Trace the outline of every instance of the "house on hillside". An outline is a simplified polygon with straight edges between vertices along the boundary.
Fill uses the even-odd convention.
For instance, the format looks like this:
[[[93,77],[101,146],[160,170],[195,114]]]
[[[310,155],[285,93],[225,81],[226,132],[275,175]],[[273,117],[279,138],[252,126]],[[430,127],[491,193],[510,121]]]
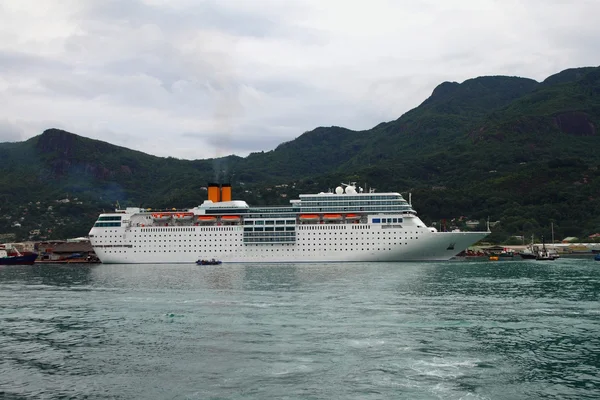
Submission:
[[[576,237],[567,237],[565,238],[560,242],[565,243],[571,243],[576,241],[579,239]]]
[[[466,226],[472,229],[478,227],[479,225],[479,221],[473,220],[469,220],[465,222]]]

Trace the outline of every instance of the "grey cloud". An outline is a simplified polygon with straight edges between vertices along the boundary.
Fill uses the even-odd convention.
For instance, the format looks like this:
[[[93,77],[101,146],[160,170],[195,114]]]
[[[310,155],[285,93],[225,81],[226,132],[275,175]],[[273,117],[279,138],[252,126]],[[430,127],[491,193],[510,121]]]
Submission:
[[[245,125],[238,128],[235,133],[224,135],[216,133],[185,132],[179,136],[183,138],[201,142],[205,142],[216,148],[217,153],[216,157],[234,154],[247,154],[251,152],[267,151],[273,149],[286,140],[286,136],[279,134],[276,129],[266,126],[261,126]]]
[[[73,68],[68,63],[35,54],[30,54],[23,52],[0,49],[0,69],[5,75],[7,72],[14,73],[22,73],[25,71],[41,71],[52,72],[69,71]]]
[[[292,96],[295,97],[300,97],[314,94],[319,88],[313,83],[290,78],[285,79],[281,77],[273,77],[271,78],[266,78],[258,79],[252,82],[254,88],[262,92],[272,95],[284,97]]]
[[[100,87],[99,85],[95,91],[92,87],[87,87],[71,77],[62,77],[58,76],[52,77],[46,77],[44,76],[39,79],[40,84],[54,94],[59,94],[65,96],[70,96],[85,99],[93,99],[101,94]]]
[[[152,6],[137,0],[132,0],[124,2],[119,0],[103,0],[99,1],[88,1],[82,13],[77,16],[88,19],[130,23],[135,26],[150,24],[154,24],[160,27],[169,27],[179,30],[192,28],[215,29],[235,35],[257,37],[263,37],[271,35],[280,29],[280,25],[268,18],[263,17],[258,14],[251,14],[222,6],[219,1],[203,1],[195,7],[190,7],[180,10],[173,8]]]
[[[23,140],[23,133],[24,133],[23,129],[16,125],[11,123],[6,120],[0,120],[0,142],[15,142]]]

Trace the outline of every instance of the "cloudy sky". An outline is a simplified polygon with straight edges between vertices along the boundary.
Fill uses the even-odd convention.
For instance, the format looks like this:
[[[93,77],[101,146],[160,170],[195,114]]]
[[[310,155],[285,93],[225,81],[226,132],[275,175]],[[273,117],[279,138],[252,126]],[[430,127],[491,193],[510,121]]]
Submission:
[[[0,4],[0,142],[25,140],[53,127],[160,156],[195,159],[270,150],[316,127],[335,125],[360,130],[397,118],[421,103],[442,81],[458,81],[482,75],[517,75],[539,80],[566,68],[600,64],[600,0],[139,0],[3,0]]]

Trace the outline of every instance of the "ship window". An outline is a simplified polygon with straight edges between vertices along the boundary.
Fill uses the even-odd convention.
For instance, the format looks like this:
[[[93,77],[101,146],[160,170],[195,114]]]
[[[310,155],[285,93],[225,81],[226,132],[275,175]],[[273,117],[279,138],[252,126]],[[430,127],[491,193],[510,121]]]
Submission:
[[[372,222],[375,223],[379,223],[381,222],[380,218],[373,218]]]

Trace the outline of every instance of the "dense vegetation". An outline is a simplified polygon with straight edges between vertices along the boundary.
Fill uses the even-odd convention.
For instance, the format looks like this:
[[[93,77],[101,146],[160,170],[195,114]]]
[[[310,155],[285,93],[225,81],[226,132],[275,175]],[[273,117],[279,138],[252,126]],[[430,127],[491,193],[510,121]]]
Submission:
[[[219,159],[189,161],[172,158],[161,158],[53,129],[22,143],[0,143],[0,205],[3,217],[0,221],[0,233],[14,233],[18,239],[58,238],[85,235],[100,211],[114,208],[115,204],[158,208],[194,206],[207,197],[202,188],[208,181],[232,181],[234,196],[255,204],[284,204],[302,192],[319,192],[348,181],[383,190],[411,192],[414,206],[426,222],[465,229],[465,220],[498,221],[489,240],[504,243],[513,235],[549,236],[552,223],[556,238],[574,235],[583,239],[600,231],[599,125],[600,121],[600,68],[580,68],[563,71],[539,83],[530,79],[499,76],[474,78],[461,83],[444,82],[421,105],[397,119],[360,132],[338,127],[320,127],[268,152],[254,153],[245,158],[231,156]],[[56,201],[69,198],[69,203]]]

